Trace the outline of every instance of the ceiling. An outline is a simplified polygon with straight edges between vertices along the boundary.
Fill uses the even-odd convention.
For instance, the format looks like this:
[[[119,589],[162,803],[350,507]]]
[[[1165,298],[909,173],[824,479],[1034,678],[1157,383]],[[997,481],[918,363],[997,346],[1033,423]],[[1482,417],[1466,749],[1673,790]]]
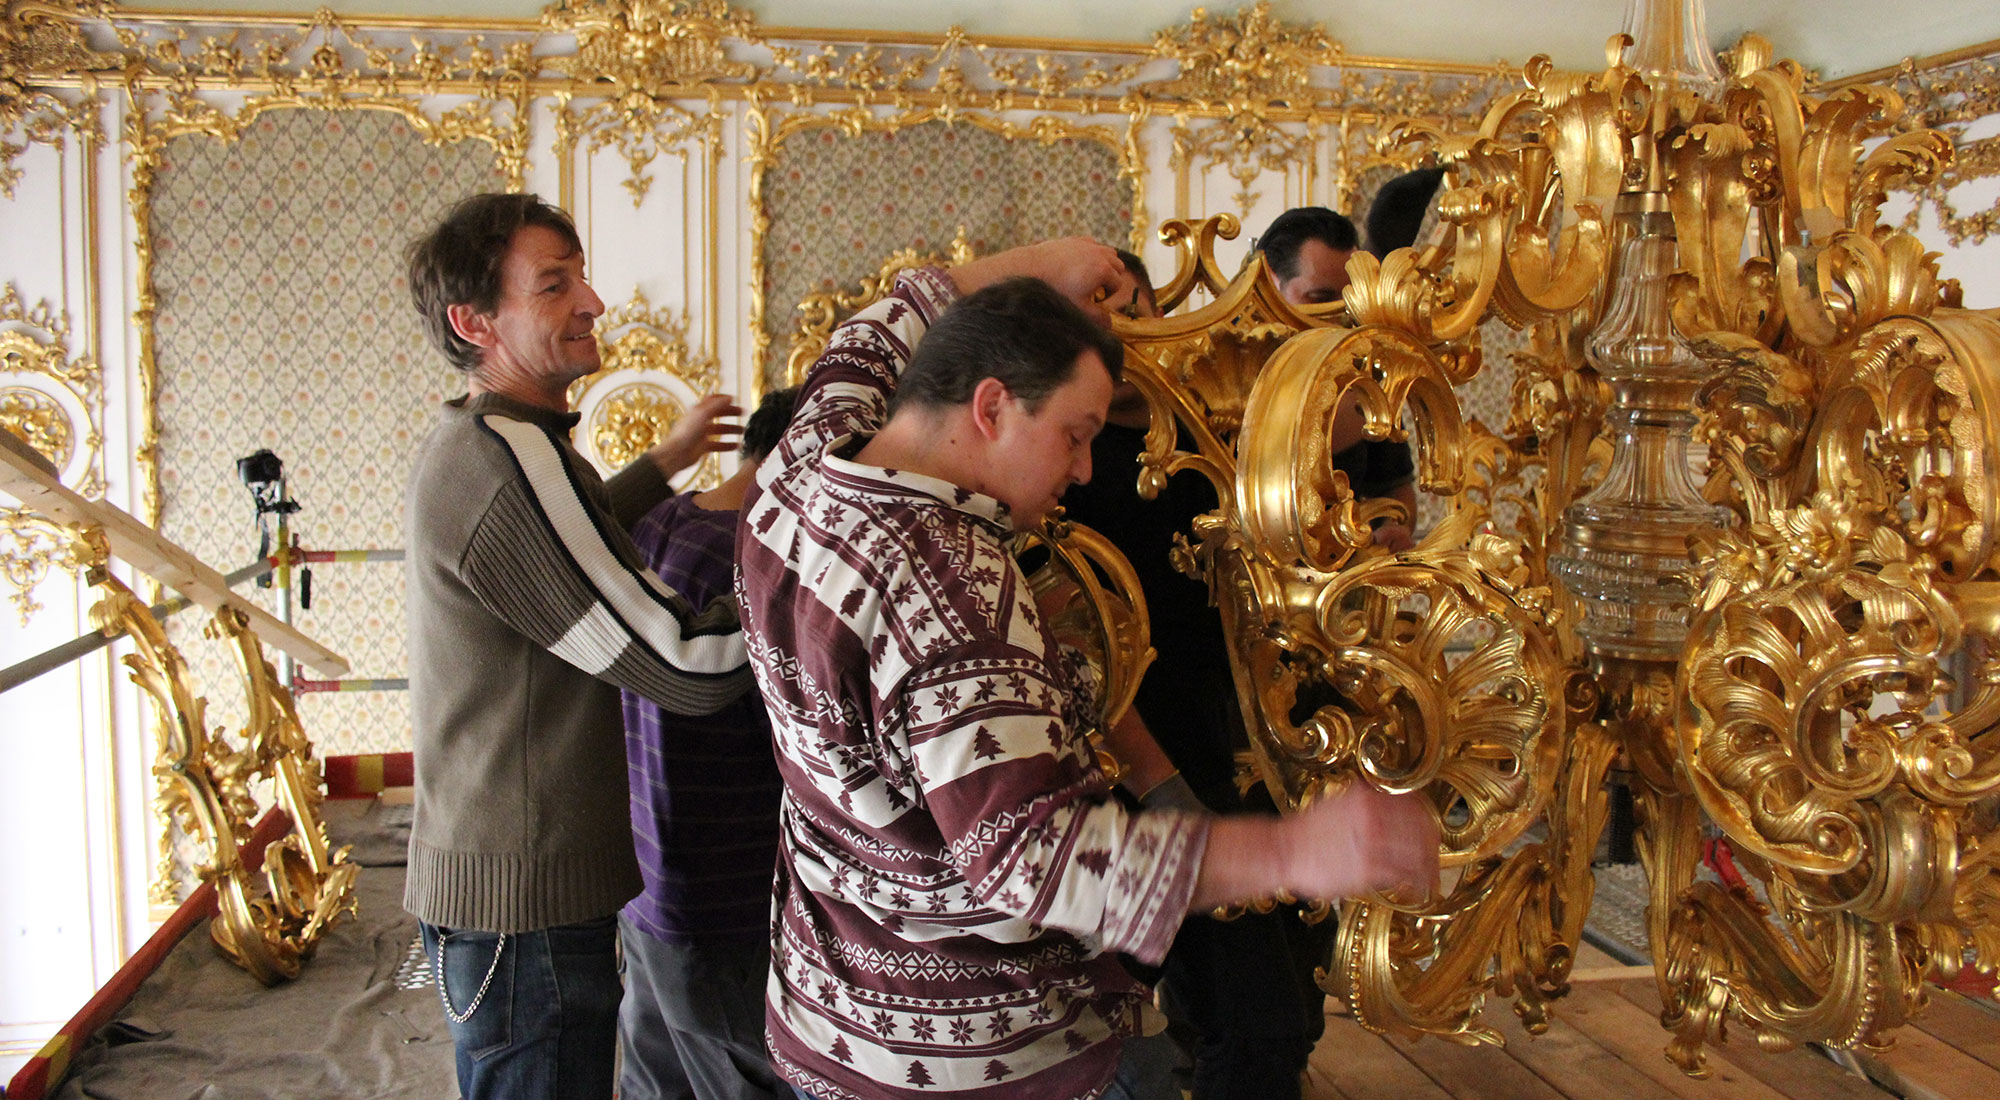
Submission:
[[[1516,64],[1544,52],[1566,69],[1602,66],[1604,40],[1622,27],[1626,0],[1271,0],[1273,14],[1290,23],[1319,23],[1352,54],[1485,64],[1504,59]],[[1773,40],[1780,56],[1790,56],[1831,79],[2000,38],[2000,3],[1974,0],[1709,0],[1707,24],[1712,44],[1725,47],[1750,30]],[[1192,0],[1099,0],[1094,4],[1041,0],[732,0],[765,26],[941,32],[956,24],[977,37],[1020,36],[1114,42],[1144,42],[1158,29],[1188,21]],[[384,14],[535,18],[543,0],[125,0],[128,9],[310,13],[324,5],[343,15]],[[1212,12],[1249,6],[1249,0],[1210,0]]]

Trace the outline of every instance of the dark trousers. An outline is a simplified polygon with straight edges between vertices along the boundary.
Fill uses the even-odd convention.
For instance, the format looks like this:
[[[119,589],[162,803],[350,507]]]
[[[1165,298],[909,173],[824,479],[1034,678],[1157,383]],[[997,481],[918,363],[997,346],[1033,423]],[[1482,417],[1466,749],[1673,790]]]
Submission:
[[[1194,1100],[1299,1100],[1301,1072],[1324,1029],[1324,995],[1313,979],[1313,969],[1326,965],[1338,930],[1334,918],[1309,927],[1291,909],[1280,909],[1268,914],[1248,914],[1231,922],[1192,916],[1184,923],[1167,956],[1161,986],[1162,1000],[1169,1016],[1192,1031]]]
[[[624,948],[626,991],[619,1013],[619,1039],[625,1055],[619,1081],[621,1100],[788,1100],[791,1091],[775,1076],[765,1048],[764,1002],[769,966],[768,940],[736,944],[689,946],[665,942],[645,933],[621,916],[619,923]]]
[[[613,1093],[617,1019],[621,990],[616,964],[616,918],[608,916],[591,921],[508,935],[419,924],[454,1040],[459,1089],[464,1100],[607,1100]]]

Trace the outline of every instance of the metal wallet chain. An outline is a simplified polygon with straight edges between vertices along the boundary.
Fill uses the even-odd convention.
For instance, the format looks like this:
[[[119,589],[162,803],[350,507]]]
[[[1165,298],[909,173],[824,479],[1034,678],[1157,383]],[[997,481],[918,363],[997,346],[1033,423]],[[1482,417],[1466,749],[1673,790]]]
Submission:
[[[487,992],[508,938],[507,933],[501,933],[497,942],[493,958],[475,996],[462,1014],[454,1011],[448,992],[444,965],[445,935],[440,934],[438,938],[438,955],[436,967],[437,989],[444,1012],[449,1021],[455,1024],[465,1023],[475,1013]]]

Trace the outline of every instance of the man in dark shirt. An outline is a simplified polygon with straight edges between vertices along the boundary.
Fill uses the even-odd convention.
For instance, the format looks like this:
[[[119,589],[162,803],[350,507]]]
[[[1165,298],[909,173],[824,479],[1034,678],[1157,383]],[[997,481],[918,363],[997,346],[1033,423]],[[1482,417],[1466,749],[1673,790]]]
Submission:
[[[1187,470],[1170,478],[1154,500],[1139,498],[1136,482],[1149,421],[1146,405],[1132,385],[1116,389],[1106,423],[1092,443],[1093,479],[1070,489],[1062,499],[1067,517],[1102,533],[1131,561],[1147,603],[1157,657],[1141,682],[1133,707],[1185,784],[1158,784],[1142,802],[1172,805],[1191,792],[1204,808],[1220,813],[1273,812],[1261,788],[1248,800],[1236,792],[1235,752],[1246,743],[1222,624],[1204,583],[1176,571],[1169,558],[1177,535],[1191,538],[1193,520],[1219,507],[1212,485],[1200,474]],[[1193,915],[1184,922],[1165,959],[1160,985],[1167,1013],[1191,1038],[1194,1100],[1296,1100],[1307,1059],[1324,1028],[1323,995],[1313,981],[1313,968],[1327,959],[1334,925],[1306,926],[1293,909],[1221,921]],[[1157,1042],[1129,1045],[1112,1097],[1145,1100],[1179,1095],[1161,1088]],[[1132,315],[1159,316],[1147,272],[1136,255],[1119,253],[1141,289]]]
[[[1344,265],[1361,242],[1351,220],[1325,207],[1299,207],[1281,214],[1256,242],[1287,301],[1299,305],[1317,305],[1339,300],[1349,281]],[[1391,497],[1404,505],[1405,520],[1379,522],[1374,533],[1374,542],[1398,551],[1413,547],[1416,500],[1413,481],[1414,467],[1408,443],[1390,440],[1373,440],[1359,437],[1359,418],[1351,416],[1335,424],[1336,453],[1331,458],[1332,467],[1346,474],[1357,500]],[[1338,435],[1344,423],[1351,427],[1353,443],[1338,447]]]
[[[619,922],[627,975],[618,1028],[624,1057],[619,1086],[622,1100],[776,1100],[790,1095],[770,1067],[764,1044],[763,1007],[768,968],[772,876],[776,860],[781,779],[773,756],[769,720],[761,697],[754,691],[713,715],[695,717],[670,712],[640,694],[623,692],[633,833],[645,890],[622,909]],[[743,429],[741,466],[716,489],[674,495],[647,514],[632,531],[643,562],[696,607],[732,594],[738,509],[761,461],[771,452],[789,420],[798,391],[790,389],[767,394]]]

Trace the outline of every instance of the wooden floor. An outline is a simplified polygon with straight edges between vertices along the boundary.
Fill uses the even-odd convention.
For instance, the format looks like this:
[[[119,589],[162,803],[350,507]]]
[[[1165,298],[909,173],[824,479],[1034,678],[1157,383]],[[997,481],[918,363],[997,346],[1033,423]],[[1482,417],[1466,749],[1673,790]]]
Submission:
[[[1505,1048],[1466,1048],[1432,1039],[1409,1043],[1377,1037],[1343,1016],[1329,1017],[1327,1033],[1312,1057],[1306,1100],[1714,1100],[1876,1100],[1900,1096],[1912,1100],[2000,1100],[2000,1016],[1957,995],[1939,990],[1916,1024],[1898,1032],[1894,1050],[1869,1060],[1868,1072],[1887,1089],[1845,1069],[1814,1050],[1799,1049],[1774,1055],[1742,1041],[1709,1050],[1710,1077],[1697,1080],[1681,1074],[1663,1055],[1667,1035],[1658,1022],[1659,1002],[1651,977],[1575,983],[1571,994],[1556,1005],[1555,1021],[1546,1035],[1530,1037],[1506,1005],[1489,1001],[1487,1019],[1505,1036]]]

